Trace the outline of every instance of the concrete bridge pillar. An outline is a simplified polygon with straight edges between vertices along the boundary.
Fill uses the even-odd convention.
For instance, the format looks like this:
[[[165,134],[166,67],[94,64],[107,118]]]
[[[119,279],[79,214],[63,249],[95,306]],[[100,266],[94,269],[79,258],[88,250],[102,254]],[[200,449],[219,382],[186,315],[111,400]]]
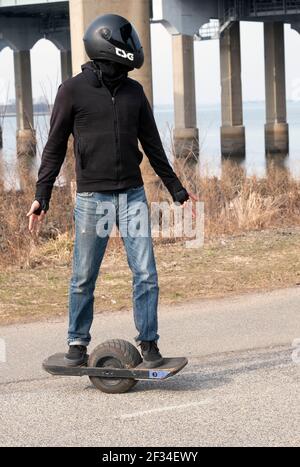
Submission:
[[[31,170],[33,162],[33,158],[36,154],[36,137],[34,127],[32,94],[31,71],[30,50],[21,50],[19,51],[14,51],[15,90],[16,98],[17,126],[17,155],[19,159],[19,167],[22,173],[21,180],[23,175],[28,175]]]
[[[133,23],[138,32],[142,44],[144,49],[145,59],[143,67],[130,73],[131,77],[139,81],[142,85],[149,101],[152,106],[153,104],[152,68],[151,57],[150,17],[151,9],[151,0],[77,0],[73,0],[69,2],[70,14],[71,43],[72,53],[72,62],[73,74],[78,74],[81,70],[81,64],[85,63],[88,59],[84,49],[83,38],[85,31],[88,26],[97,16],[112,13],[123,16]],[[157,178],[146,157],[143,158],[142,169],[146,183],[153,183]]]
[[[287,154],[289,150],[289,144],[288,127],[286,113],[286,93],[285,70],[284,32],[284,25],[280,22],[264,23],[265,62],[265,78],[266,100],[266,115],[265,136],[266,154],[280,153]]]
[[[199,138],[197,126],[196,106],[195,85],[194,60],[194,41],[193,37],[185,35],[178,34],[172,36],[173,56],[173,73],[174,95],[175,126],[174,133],[175,153],[176,157],[189,158],[195,162],[199,156]]]
[[[243,125],[242,90],[241,75],[241,62],[240,39],[240,27],[239,22],[235,22],[225,30],[220,39],[220,54],[221,76],[221,90],[222,112],[221,143],[221,149],[223,157],[245,158],[245,129]]]
[[[62,82],[66,80],[67,79],[72,77],[72,59],[71,50],[61,50],[60,52],[61,66],[61,72]]]

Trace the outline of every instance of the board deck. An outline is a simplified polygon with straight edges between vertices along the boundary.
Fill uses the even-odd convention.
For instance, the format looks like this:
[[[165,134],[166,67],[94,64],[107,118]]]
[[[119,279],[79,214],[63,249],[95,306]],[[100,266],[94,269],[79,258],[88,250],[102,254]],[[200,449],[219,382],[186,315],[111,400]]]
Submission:
[[[154,373],[160,373],[161,377],[157,379],[164,379],[162,376],[164,374],[170,376],[174,375],[177,373],[186,366],[188,362],[186,358],[184,357],[178,357],[176,358],[164,358],[164,363],[160,366],[155,369],[150,369],[145,367],[143,363],[143,362],[133,370],[137,370]],[[152,375],[151,378],[155,378],[155,375]],[[168,376],[163,376],[166,377]]]
[[[88,376],[106,378],[121,378],[141,380],[151,379],[152,380],[158,380],[165,379],[176,374],[187,365],[188,361],[185,357],[171,358],[165,358],[163,365],[156,368],[150,369],[146,368],[142,363],[134,368],[119,368],[121,369],[113,368],[89,367],[86,365],[75,367],[69,367],[65,365],[63,353],[57,353],[47,358],[43,363],[43,368],[49,373],[54,375],[69,376]]]

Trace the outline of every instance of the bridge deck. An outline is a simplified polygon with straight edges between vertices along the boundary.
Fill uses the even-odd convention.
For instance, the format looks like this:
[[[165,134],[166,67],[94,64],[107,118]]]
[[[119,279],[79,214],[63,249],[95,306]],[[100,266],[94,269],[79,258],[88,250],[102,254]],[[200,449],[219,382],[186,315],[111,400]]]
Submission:
[[[30,5],[34,4],[49,3],[53,3],[65,1],[66,0],[0,0],[0,8],[3,7],[22,6]]]

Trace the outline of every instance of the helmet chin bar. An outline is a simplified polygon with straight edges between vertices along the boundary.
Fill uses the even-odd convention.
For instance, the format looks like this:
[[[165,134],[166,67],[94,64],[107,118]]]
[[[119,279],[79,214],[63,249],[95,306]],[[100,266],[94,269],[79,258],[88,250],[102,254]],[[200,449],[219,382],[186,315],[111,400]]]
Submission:
[[[135,59],[134,61],[130,61],[122,56],[118,55],[119,54],[112,52],[110,49],[109,53],[105,52],[107,53],[100,52],[96,55],[90,56],[90,60],[104,62],[104,61],[109,62],[119,63],[120,65],[125,66],[129,69],[132,70],[136,68],[135,65]]]
[[[100,59],[96,58],[98,59],[93,59],[93,61],[98,68],[101,68],[101,64],[103,65],[102,68],[104,68],[104,72],[109,66],[111,70],[113,69],[117,72],[129,72],[134,70],[135,69],[124,64],[114,60],[107,58],[102,58]]]

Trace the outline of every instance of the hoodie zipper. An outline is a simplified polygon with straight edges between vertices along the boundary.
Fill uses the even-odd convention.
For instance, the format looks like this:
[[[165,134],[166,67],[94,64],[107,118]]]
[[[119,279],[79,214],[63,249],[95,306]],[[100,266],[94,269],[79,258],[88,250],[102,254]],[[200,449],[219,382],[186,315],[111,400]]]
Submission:
[[[102,72],[98,73],[98,71],[94,69],[93,71],[96,73],[97,77],[101,84],[107,91],[111,97],[112,101],[113,112],[114,124],[115,137],[116,147],[116,177],[119,181],[119,177],[121,162],[120,140],[119,129],[117,114],[116,105],[116,100],[115,96],[117,91],[122,84],[121,82],[115,89],[112,96],[109,90],[105,85],[103,82],[102,76]]]
[[[120,141],[119,132],[119,128],[117,115],[116,104],[115,94],[116,90],[115,90],[112,97],[113,112],[114,118],[115,139],[116,141],[116,176],[117,180],[119,180],[120,166],[121,162]]]

